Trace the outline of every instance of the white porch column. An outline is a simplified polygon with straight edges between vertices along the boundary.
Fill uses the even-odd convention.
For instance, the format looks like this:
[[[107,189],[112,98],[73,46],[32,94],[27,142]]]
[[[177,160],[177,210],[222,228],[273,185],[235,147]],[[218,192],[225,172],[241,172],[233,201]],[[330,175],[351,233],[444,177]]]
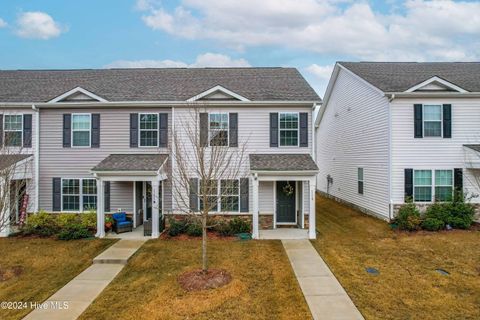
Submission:
[[[160,213],[159,215],[160,210],[159,193],[159,181],[155,179],[151,181],[152,185],[152,233],[151,237],[154,238],[158,238],[159,236],[159,219]]]
[[[101,178],[97,178],[96,183],[97,181],[97,230],[96,237],[103,238],[105,237],[105,224],[104,203],[104,184],[102,179]]]
[[[254,239],[258,239],[259,237],[259,184],[258,177],[256,174],[252,176],[252,187],[253,207],[252,218],[253,216],[252,222],[253,226],[252,227],[253,232],[252,233],[252,238]]]
[[[4,181],[1,177],[0,179],[0,196],[4,199],[5,199],[5,204],[3,209],[0,213],[0,237],[7,237],[10,233],[10,214],[9,210],[10,206],[10,196],[7,196],[10,192],[9,188],[10,187],[5,185]],[[6,193],[7,195],[3,194],[1,194],[2,193]]]
[[[312,239],[316,239],[316,216],[315,203],[316,181],[315,177],[310,179],[309,180],[309,199],[310,203],[309,208],[310,208],[309,215],[309,238]]]

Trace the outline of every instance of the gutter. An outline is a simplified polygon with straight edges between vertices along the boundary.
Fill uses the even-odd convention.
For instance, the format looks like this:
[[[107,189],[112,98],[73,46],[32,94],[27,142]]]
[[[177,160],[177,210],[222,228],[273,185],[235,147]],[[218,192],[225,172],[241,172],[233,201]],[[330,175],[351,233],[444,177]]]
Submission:
[[[387,92],[384,94],[392,100],[398,98],[455,98],[480,98],[480,92],[466,92],[462,93],[458,92],[442,92]]]
[[[40,146],[40,113],[37,107],[32,103],[32,109],[35,113],[35,140],[34,144],[35,148],[34,157],[35,170],[34,174],[35,178],[35,196],[34,211],[36,214],[39,210],[39,180]]]
[[[318,174],[319,170],[307,170],[287,171],[266,170],[251,170],[251,173],[255,175],[255,176],[262,175],[272,176],[283,175],[305,175],[305,176]]]

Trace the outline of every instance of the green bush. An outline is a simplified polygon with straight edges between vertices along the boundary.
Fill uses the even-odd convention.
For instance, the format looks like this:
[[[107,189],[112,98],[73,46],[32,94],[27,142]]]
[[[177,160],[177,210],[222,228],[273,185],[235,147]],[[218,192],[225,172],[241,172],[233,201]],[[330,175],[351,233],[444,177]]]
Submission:
[[[80,222],[80,218],[78,214],[72,213],[61,213],[56,215],[57,224],[61,230],[62,229],[67,228],[73,225],[79,224]]]
[[[238,217],[236,217],[231,220],[230,219],[229,225],[231,234],[248,233],[250,232],[250,224],[248,221]]]
[[[186,227],[186,231],[187,235],[196,237],[201,236],[202,236],[203,231],[202,230],[202,226],[200,223],[196,222],[190,222]]]
[[[422,223],[421,225],[423,229],[430,231],[437,231],[442,229],[445,227],[445,223],[443,221],[433,217],[427,217]]]
[[[463,200],[459,201],[451,202],[451,219],[448,223],[454,228],[466,229],[471,226],[474,220],[475,212],[475,207],[470,203],[468,203]]]
[[[468,229],[471,225],[473,222],[474,221],[470,218],[466,216],[455,216],[451,218],[449,223],[452,228],[461,229]]]
[[[182,220],[177,220],[173,217],[170,217],[169,220],[169,225],[168,234],[173,237],[183,233],[186,231],[186,221]]]
[[[445,224],[444,225],[448,224],[451,218],[451,203],[449,202],[446,202],[442,203],[435,203],[429,206],[426,211],[425,214],[425,218],[431,218],[436,219],[441,221]]]
[[[97,218],[96,211],[90,211],[80,215],[81,219],[81,225],[89,230],[96,230],[97,226]]]
[[[58,233],[57,238],[61,240],[72,240],[85,238],[89,238],[93,236],[92,232],[90,231],[84,226],[80,224],[73,224],[63,229]]]
[[[395,219],[395,222],[398,226],[400,230],[414,231],[419,230],[422,221],[420,217],[420,213],[415,204],[411,202],[406,204],[401,207],[397,216]]]
[[[59,228],[57,224],[56,217],[42,210],[37,213],[38,214],[29,215],[26,223],[23,228],[24,234],[31,235],[47,236],[51,236],[58,232]]]
[[[233,234],[231,229],[230,224],[224,221],[220,221],[215,227],[214,230],[220,234],[222,236],[229,236]]]

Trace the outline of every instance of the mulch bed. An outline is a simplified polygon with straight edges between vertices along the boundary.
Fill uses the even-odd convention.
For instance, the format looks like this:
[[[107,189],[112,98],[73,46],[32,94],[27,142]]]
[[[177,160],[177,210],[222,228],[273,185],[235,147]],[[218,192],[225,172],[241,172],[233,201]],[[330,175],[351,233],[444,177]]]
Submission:
[[[184,273],[177,278],[180,285],[184,290],[189,291],[196,291],[212,289],[218,288],[226,285],[232,281],[232,277],[227,271],[219,269],[210,269],[205,272],[201,269]]]
[[[174,237],[168,235],[168,232],[165,232],[160,235],[160,239],[166,240],[170,239],[181,240],[196,240],[201,239],[201,236],[196,237],[187,235],[188,234],[181,234]],[[237,239],[236,237],[232,236],[223,236],[216,232],[210,231],[207,234],[208,240],[221,240],[232,241]]]
[[[0,281],[6,281],[12,278],[20,276],[23,272],[23,270],[24,270],[22,266],[17,265],[9,268],[0,268]]]

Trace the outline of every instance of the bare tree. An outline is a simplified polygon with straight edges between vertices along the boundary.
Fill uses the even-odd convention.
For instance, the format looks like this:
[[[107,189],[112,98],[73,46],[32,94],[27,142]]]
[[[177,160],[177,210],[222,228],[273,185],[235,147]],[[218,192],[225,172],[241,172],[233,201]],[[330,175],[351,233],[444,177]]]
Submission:
[[[238,132],[229,132],[228,126],[225,127],[225,121],[222,117],[228,117],[228,113],[216,114],[219,118],[209,118],[208,113],[200,111],[198,106],[191,106],[181,114],[175,116],[178,117],[172,132],[171,154],[173,159],[172,183],[174,203],[177,210],[189,215],[192,219],[200,220],[202,231],[202,269],[205,273],[208,269],[207,247],[208,229],[213,226],[209,218],[209,212],[215,211],[239,211],[240,203],[240,178],[247,176],[246,165],[246,141],[241,142],[238,138]],[[230,134],[237,136],[236,147],[229,147]],[[207,128],[202,128],[200,123],[207,124]]]

